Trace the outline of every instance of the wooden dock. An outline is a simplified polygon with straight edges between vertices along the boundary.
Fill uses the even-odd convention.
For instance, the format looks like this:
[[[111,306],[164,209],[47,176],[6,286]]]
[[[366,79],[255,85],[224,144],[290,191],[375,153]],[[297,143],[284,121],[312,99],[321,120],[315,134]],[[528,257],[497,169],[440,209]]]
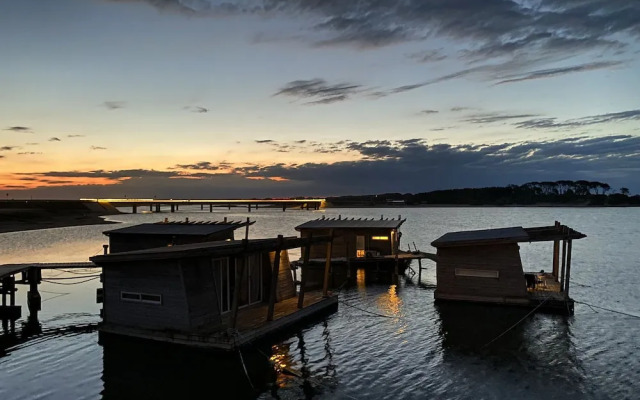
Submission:
[[[317,318],[318,315],[327,314],[335,311],[338,306],[338,296],[330,294],[324,298],[322,291],[306,291],[304,298],[304,307],[298,309],[298,297],[287,299],[275,304],[273,320],[267,321],[268,304],[258,304],[247,309],[242,313],[238,315],[236,330],[218,331],[218,326],[203,329],[196,333],[187,334],[179,332],[141,330],[131,327],[119,326],[104,324],[100,326],[100,334],[113,334],[130,336],[164,342],[222,351],[230,351],[244,346],[255,341],[260,340],[280,332],[285,329],[302,324],[311,318]]]
[[[233,207],[246,207],[249,212],[253,209],[258,209],[258,207],[264,207],[281,208],[283,212],[288,208],[296,208],[310,210],[317,210],[324,206],[325,202],[325,198],[290,198],[268,199],[172,199],[120,198],[107,198],[103,199],[99,198],[82,198],[82,202],[107,203],[114,207],[131,207],[133,213],[138,213],[138,208],[149,207],[149,212],[160,212],[162,206],[169,207],[171,212],[177,212],[180,206],[188,206],[199,205],[202,211],[206,205],[211,213],[214,207],[224,207],[230,209]]]

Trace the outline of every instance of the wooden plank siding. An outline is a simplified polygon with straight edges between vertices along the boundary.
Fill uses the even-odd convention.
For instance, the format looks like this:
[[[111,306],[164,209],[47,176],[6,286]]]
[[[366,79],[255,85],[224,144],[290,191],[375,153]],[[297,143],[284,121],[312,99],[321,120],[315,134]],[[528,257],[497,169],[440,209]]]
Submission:
[[[185,295],[186,293],[190,329],[195,329],[204,326],[220,324],[221,319],[218,298],[219,294],[218,290],[218,286],[215,281],[213,268],[211,264],[211,259],[207,258],[201,258],[197,259],[189,259],[181,261],[180,263]]]
[[[104,310],[103,321],[111,323],[141,327],[158,330],[165,329],[188,329],[190,325],[187,302],[183,288],[179,269],[176,260],[170,260],[164,263],[152,262],[140,262],[130,265],[124,264],[111,266],[103,270],[104,302],[103,306]],[[162,305],[125,301],[120,298],[123,291],[137,293],[158,294],[162,295]]]
[[[438,249],[438,260],[436,272],[437,278],[437,289],[435,293],[435,298],[451,298],[456,296],[489,297],[494,299],[515,298],[526,298],[527,294],[523,270],[517,243],[511,243],[500,245],[474,246],[451,248],[447,247]],[[463,269],[479,271],[497,271],[499,278],[468,276],[456,276],[456,269]]]
[[[280,255],[280,261],[278,271],[279,273],[277,283],[276,302],[279,302],[285,299],[291,298],[296,296],[295,283],[294,285],[291,269],[290,261],[287,250],[281,250]],[[275,256],[275,252],[269,252],[268,257],[268,263],[270,270],[269,272],[273,271],[273,264]],[[265,291],[266,295],[264,299],[266,301],[268,298],[268,291]],[[271,276],[270,272],[268,276]]]

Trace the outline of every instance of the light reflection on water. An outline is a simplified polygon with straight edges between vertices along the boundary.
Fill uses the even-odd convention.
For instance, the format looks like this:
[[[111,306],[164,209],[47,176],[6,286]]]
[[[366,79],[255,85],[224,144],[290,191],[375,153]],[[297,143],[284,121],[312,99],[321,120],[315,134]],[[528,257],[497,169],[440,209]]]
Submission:
[[[400,280],[397,285],[369,284],[358,271],[357,285],[341,289],[339,310],[324,320],[288,334],[243,356],[250,377],[248,381],[239,357],[222,361],[210,355],[154,348],[143,344],[112,343],[101,347],[96,331],[42,335],[0,354],[0,398],[94,399],[101,398],[167,398],[184,397],[200,388],[209,392],[223,386],[236,388],[235,398],[421,398],[469,399],[548,398],[605,399],[634,398],[640,390],[639,319],[578,305],[574,318],[540,314],[527,318],[500,336],[523,317],[526,310],[434,304],[431,285],[435,284],[435,269],[432,262],[423,259],[422,285],[417,285],[417,275],[410,281]],[[640,257],[640,208],[432,208],[292,210],[216,210],[212,213],[186,208],[175,214],[126,214],[111,217],[125,224],[187,218],[191,220],[254,219],[258,222],[250,227],[250,237],[298,236],[294,226],[320,216],[378,217],[408,218],[402,226],[402,247],[434,252],[429,243],[448,231],[499,227],[552,225],[555,219],[589,236],[574,242],[571,292],[573,299],[637,315],[640,304],[638,261]],[[84,261],[101,252],[108,239],[101,232],[123,226],[113,224],[0,234],[0,263]],[[39,317],[43,330],[98,322],[99,305],[94,302],[98,279],[75,285],[61,285],[52,281],[40,285],[44,301]],[[524,269],[536,271],[551,265],[551,244],[544,243],[520,244]],[[26,288],[20,285],[17,299],[26,314]],[[45,273],[46,278],[73,276],[68,272],[53,271]],[[292,252],[289,257],[294,261],[300,255]],[[25,320],[16,321],[18,330]]]

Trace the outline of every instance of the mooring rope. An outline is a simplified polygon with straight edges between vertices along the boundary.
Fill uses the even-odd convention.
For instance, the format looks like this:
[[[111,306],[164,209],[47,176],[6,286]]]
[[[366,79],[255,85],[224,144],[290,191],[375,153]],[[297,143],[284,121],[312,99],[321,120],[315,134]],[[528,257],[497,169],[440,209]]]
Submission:
[[[580,301],[574,300],[575,303],[583,304],[588,306],[592,308],[596,308],[615,313],[619,314],[636,318],[640,318],[640,316],[637,315],[624,312],[603,307],[595,305]]]
[[[351,307],[364,312],[367,313],[372,314],[372,316],[375,316],[380,317],[393,319],[397,317],[385,315],[383,314],[377,313],[363,309],[359,307],[351,305],[347,303],[342,300],[339,300],[339,303],[343,304],[349,307]]]
[[[99,276],[98,276],[83,280],[85,281],[67,283],[61,282],[56,282],[49,279],[42,279],[42,281],[49,283],[61,285],[73,285],[85,283],[89,281],[94,280],[99,278]],[[60,279],[64,279],[62,278],[57,278]],[[74,278],[77,279],[79,278]]]
[[[481,347],[484,348],[488,346],[510,331],[536,311],[539,308],[545,304],[550,298],[551,297],[547,297],[539,304],[533,309],[518,321],[506,330],[484,345]]]

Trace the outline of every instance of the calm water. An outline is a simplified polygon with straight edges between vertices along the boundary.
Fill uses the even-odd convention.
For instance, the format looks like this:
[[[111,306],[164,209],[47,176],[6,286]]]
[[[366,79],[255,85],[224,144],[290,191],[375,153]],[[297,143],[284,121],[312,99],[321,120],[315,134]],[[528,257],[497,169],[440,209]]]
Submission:
[[[99,322],[99,305],[95,303],[98,270],[45,272],[40,288],[44,304],[38,318],[44,333],[0,352],[0,399],[67,399],[186,398],[202,390],[214,397],[232,391],[230,398],[331,399],[513,399],[640,399],[640,245],[640,208],[444,208],[332,209],[316,211],[216,210],[211,214],[197,208],[174,213],[120,215],[112,218],[126,224],[174,219],[205,220],[209,219],[256,220],[250,229],[250,238],[297,235],[294,226],[321,216],[408,218],[402,227],[402,247],[434,252],[429,243],[448,231],[499,227],[552,225],[556,220],[588,235],[585,239],[574,241],[571,296],[577,301],[600,307],[577,303],[574,317],[535,314],[510,329],[527,311],[503,308],[434,306],[435,265],[426,259],[420,285],[416,277],[401,280],[398,285],[358,285],[340,290],[339,310],[324,320],[221,360],[205,352],[181,351],[134,342],[108,342],[99,344],[96,330],[81,331],[55,330]],[[119,225],[103,225],[0,234],[0,263],[85,261],[101,251],[108,238],[101,233]],[[521,249],[525,270],[551,269],[551,243],[522,243]],[[26,288],[20,285],[17,299],[26,315]],[[20,333],[25,319],[16,322],[16,331]],[[617,310],[628,315],[602,310]]]

